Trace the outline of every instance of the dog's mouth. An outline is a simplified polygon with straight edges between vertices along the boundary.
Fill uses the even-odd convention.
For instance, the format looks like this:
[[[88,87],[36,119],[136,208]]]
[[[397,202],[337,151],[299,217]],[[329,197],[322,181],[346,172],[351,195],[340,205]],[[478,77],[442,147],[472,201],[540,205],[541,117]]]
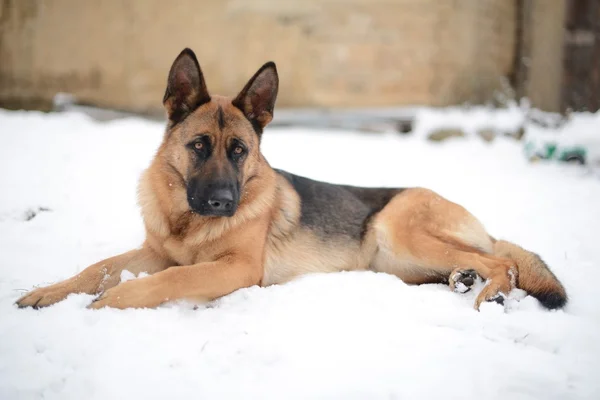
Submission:
[[[215,210],[208,211],[204,209],[192,208],[191,209],[192,212],[201,216],[214,217],[231,217],[235,214],[235,210],[227,211],[213,211]]]

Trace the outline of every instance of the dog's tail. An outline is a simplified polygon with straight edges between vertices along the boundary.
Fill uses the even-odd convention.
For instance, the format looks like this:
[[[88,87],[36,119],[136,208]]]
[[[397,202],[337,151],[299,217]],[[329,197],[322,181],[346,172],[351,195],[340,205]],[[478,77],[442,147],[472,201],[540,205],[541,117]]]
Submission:
[[[524,290],[529,294],[538,299],[543,306],[549,309],[555,309],[562,308],[566,303],[568,299],[565,289],[543,260],[536,254],[526,250],[515,244],[502,240],[496,240],[492,238],[494,245],[494,255],[507,258],[512,260],[516,263],[518,271],[517,287]]]

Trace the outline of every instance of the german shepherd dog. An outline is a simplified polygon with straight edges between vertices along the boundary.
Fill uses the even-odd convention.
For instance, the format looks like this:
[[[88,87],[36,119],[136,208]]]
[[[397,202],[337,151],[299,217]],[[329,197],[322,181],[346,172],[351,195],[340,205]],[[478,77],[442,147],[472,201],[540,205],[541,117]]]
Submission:
[[[141,247],[94,264],[70,279],[32,291],[16,301],[19,307],[45,307],[60,301],[73,292],[99,295],[89,308],[150,308],[175,300],[209,301],[249,286],[280,284],[306,273],[368,270],[393,274],[408,284],[447,283],[456,292],[467,292],[478,278],[486,282],[474,303],[477,310],[483,301],[503,302],[506,295],[517,286],[537,298],[547,309],[561,308],[568,301],[565,289],[539,256],[511,243],[492,238],[477,219],[462,207],[429,190],[421,188],[365,188],[319,182],[271,168],[260,150],[261,134],[272,118],[278,90],[278,75],[274,62],[264,64],[234,99],[209,94],[200,66],[192,50],[184,49],[175,60],[170,70],[163,102],[169,120],[162,143],[139,182],[139,200],[147,237]],[[120,283],[120,275],[124,269],[136,274],[146,272],[149,276]]]

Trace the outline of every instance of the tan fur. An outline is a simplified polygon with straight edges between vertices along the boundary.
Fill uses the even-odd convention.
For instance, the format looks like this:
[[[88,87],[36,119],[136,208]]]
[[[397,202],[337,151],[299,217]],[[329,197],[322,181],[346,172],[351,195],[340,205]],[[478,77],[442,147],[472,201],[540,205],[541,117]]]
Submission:
[[[500,294],[506,294],[517,285],[535,293],[558,291],[567,297],[561,285],[538,257],[510,243],[491,239],[479,221],[462,207],[427,189],[415,188],[400,192],[369,222],[362,240],[320,236],[300,222],[301,199],[287,180],[272,169],[259,151],[259,138],[246,116],[226,97],[212,96],[212,100],[201,105],[180,123],[170,124],[151,164],[141,177],[139,187],[139,201],[146,230],[146,240],[141,248],[94,264],[74,277],[48,287],[34,290],[17,301],[19,306],[43,307],[58,302],[71,293],[101,294],[89,307],[155,307],[167,301],[180,299],[211,300],[248,286],[283,283],[306,273],[369,269],[393,274],[410,284],[448,281],[454,289],[456,274],[465,269],[474,269],[488,283],[477,298],[475,306]],[[247,144],[247,157],[239,173],[242,191],[237,211],[230,217],[203,216],[190,211],[186,193],[186,181],[200,173],[212,173],[229,166],[225,148],[235,138]],[[208,135],[214,148],[214,161],[207,170],[198,171],[193,168],[193,159],[187,146],[199,134]],[[255,110],[261,103],[254,97],[244,97],[244,89],[239,100],[249,112],[258,113],[257,119],[263,128],[272,118],[270,109]],[[123,270],[153,274],[147,277],[120,283],[120,275]],[[170,113],[182,100],[170,97],[168,90],[165,105]],[[249,88],[249,96],[264,95],[264,91]],[[188,102],[195,97],[183,97]]]

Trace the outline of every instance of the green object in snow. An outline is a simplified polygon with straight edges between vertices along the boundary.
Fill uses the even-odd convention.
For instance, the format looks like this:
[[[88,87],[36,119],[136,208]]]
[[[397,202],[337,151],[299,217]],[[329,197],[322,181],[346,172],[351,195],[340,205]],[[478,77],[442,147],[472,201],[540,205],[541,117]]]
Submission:
[[[551,159],[566,162],[576,162],[581,164],[585,164],[587,159],[587,152],[584,146],[560,146],[554,142],[548,142],[536,145],[534,142],[528,142],[525,146],[525,152],[530,160],[543,159]]]
[[[561,161],[572,162],[577,162],[581,164],[586,164],[586,149],[581,147],[573,147],[569,148],[561,149],[557,158],[557,159]]]

